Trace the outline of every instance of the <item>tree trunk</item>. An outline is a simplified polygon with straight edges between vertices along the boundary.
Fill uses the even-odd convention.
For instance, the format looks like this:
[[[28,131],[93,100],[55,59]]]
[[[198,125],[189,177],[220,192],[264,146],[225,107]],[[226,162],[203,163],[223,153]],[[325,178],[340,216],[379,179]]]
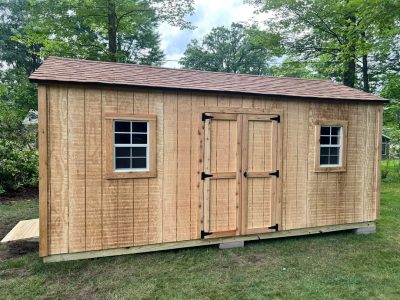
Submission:
[[[363,90],[366,92],[370,92],[369,80],[368,73],[368,58],[366,54],[364,54],[362,58],[362,64],[363,82]]]
[[[347,16],[347,20],[350,21],[348,25],[347,39],[348,47],[348,51],[347,58],[344,63],[343,84],[345,85],[353,88],[355,86],[356,74],[356,47],[354,38],[352,34],[352,28],[354,24],[355,26],[356,21],[356,17],[352,14],[351,14]]]
[[[345,85],[353,88],[355,86],[356,70],[356,62],[354,57],[351,57],[345,64],[345,69],[343,75],[343,84]]]
[[[117,54],[117,22],[116,7],[115,2],[112,0],[108,2],[108,47],[109,57],[110,61],[115,62],[117,61],[116,52]]]

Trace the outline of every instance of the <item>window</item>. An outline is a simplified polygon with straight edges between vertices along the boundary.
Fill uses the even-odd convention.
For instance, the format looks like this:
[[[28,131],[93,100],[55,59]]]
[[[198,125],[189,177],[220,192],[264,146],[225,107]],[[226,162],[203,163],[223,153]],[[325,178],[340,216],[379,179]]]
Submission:
[[[106,129],[108,132],[106,140],[107,148],[106,178],[110,179],[127,178],[144,178],[156,176],[156,116],[150,115],[122,114],[108,114],[106,117]]]
[[[342,147],[342,127],[334,126],[320,126],[320,166],[327,167],[336,167],[341,165]]]
[[[341,172],[346,171],[346,160],[347,122],[343,121],[330,121],[320,121],[316,126],[316,138],[315,172]]]
[[[114,120],[114,171],[148,171],[149,154],[148,135],[148,122],[142,121],[124,121]]]

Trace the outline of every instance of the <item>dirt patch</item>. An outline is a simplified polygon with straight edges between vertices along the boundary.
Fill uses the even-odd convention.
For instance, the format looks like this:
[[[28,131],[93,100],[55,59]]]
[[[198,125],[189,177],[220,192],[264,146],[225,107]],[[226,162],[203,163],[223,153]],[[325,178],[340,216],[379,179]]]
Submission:
[[[4,195],[0,195],[0,202],[20,201],[36,199],[38,198],[38,189],[36,186],[35,188],[31,188],[22,190],[14,193]]]
[[[13,269],[9,269],[0,271],[0,278],[13,278],[18,277],[18,278],[30,276],[31,274],[32,273],[28,270],[24,268],[17,268]]]
[[[37,252],[39,249],[39,244],[38,242],[24,241],[20,241],[18,242],[13,242],[8,244],[8,252],[14,256],[22,255],[25,254],[33,252]]]

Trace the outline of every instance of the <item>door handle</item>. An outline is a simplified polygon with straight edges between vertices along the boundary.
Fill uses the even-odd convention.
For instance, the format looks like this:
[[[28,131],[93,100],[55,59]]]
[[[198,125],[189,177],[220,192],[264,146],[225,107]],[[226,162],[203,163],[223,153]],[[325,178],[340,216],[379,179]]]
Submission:
[[[248,175],[247,171],[244,171],[243,175],[246,179]]]

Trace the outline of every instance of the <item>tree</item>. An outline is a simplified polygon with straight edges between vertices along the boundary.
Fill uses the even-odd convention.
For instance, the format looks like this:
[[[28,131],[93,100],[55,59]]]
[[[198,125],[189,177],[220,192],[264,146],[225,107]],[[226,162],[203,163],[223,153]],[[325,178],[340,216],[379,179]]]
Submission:
[[[269,68],[267,64],[268,60],[277,52],[276,48],[267,49],[264,47],[266,39],[275,45],[279,43],[275,36],[266,34],[258,30],[255,26],[248,28],[241,24],[237,23],[232,23],[230,28],[224,27],[217,27],[212,29],[211,32],[204,37],[201,43],[195,39],[190,42],[186,49],[182,58],[179,63],[185,68],[199,70],[235,73],[264,74],[268,73]]]
[[[325,66],[332,71],[332,77],[343,82],[347,86],[354,87],[357,83],[357,68],[361,69],[362,86],[365,91],[370,91],[369,82],[370,76],[368,62],[373,55],[387,52],[398,31],[397,23],[400,17],[400,5],[398,1],[392,0],[341,0],[337,1],[325,0],[306,0],[302,1],[292,0],[277,0],[273,1],[259,0],[246,0],[258,7],[260,11],[275,14],[267,23],[270,30],[274,30],[282,36],[287,53],[298,56],[305,61],[322,61],[321,68]]]
[[[163,20],[182,27],[190,26],[184,19],[186,15],[192,12],[193,8],[192,4],[193,0],[149,0],[145,1],[135,0],[62,0],[58,1],[40,0],[31,3],[30,9],[24,32],[14,37],[17,41],[29,48],[36,44],[42,45],[36,53],[42,57],[53,55],[124,62],[158,64],[163,58],[163,54],[159,46],[160,41],[157,26]]]

